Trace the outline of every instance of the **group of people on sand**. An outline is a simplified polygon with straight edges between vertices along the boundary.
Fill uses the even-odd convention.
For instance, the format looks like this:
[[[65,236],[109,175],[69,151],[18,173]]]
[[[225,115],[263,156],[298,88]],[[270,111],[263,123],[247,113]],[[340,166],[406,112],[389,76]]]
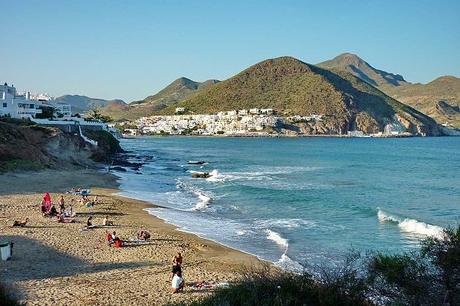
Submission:
[[[61,195],[59,199],[58,204],[59,211],[52,202],[50,194],[46,192],[41,203],[41,212],[44,217],[58,217],[58,222],[65,223],[70,223],[74,222],[75,213],[74,212],[74,200],[72,200],[70,204],[66,209],[64,197]]]
[[[136,244],[140,243],[141,242],[146,242],[151,236],[151,235],[148,231],[141,229],[137,234],[137,240],[132,239],[128,240],[123,240],[118,237],[116,232],[114,230],[112,233],[108,231],[106,231],[106,239],[110,247],[112,245],[117,248],[127,246],[131,243]]]
[[[74,211],[74,199],[72,199],[70,205],[66,207],[64,198],[61,194],[58,203],[59,212],[52,202],[50,194],[47,192],[44,196],[41,205],[41,209],[43,216],[50,217],[57,217],[59,222],[65,223],[74,222],[73,218],[77,215]],[[179,251],[172,259],[172,272],[171,283],[172,293],[178,293],[183,291],[185,284],[182,272],[183,257]],[[129,242],[137,243],[141,242],[145,242],[152,236],[147,230],[141,229],[137,234],[137,240],[132,238],[128,241],[120,239],[115,231],[112,232],[106,231],[106,239],[109,245],[118,248],[128,245]],[[114,226],[114,223],[107,215],[103,218],[102,225],[93,225],[93,217],[89,216],[86,222],[86,229],[110,226]],[[25,227],[29,219],[27,218],[23,221],[14,221],[13,227]],[[86,205],[88,198],[87,194],[82,196],[80,202]],[[93,205],[99,201],[96,195],[91,205]]]

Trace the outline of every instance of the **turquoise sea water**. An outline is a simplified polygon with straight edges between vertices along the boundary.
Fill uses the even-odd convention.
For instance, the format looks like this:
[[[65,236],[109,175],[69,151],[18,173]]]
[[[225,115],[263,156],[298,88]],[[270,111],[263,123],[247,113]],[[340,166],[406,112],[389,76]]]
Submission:
[[[364,251],[375,250],[394,252],[416,248],[421,238],[439,235],[442,227],[458,225],[460,221],[460,137],[385,139],[362,138],[236,138],[143,137],[122,140],[122,147],[133,152],[132,161],[140,160],[146,162],[139,171],[119,172],[122,194],[131,197],[150,201],[166,208],[149,208],[149,212],[185,230],[275,262],[289,269],[298,269],[313,264],[333,263],[351,248]],[[209,179],[192,179],[192,171],[208,171],[214,175]],[[204,160],[210,163],[203,166],[188,165],[187,160]]]

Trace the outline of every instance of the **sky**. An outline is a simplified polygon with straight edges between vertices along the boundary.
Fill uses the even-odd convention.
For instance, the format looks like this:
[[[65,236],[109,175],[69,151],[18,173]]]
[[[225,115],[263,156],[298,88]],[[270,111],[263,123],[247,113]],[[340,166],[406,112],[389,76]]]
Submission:
[[[313,64],[330,59],[344,52],[355,53],[376,68],[403,75],[408,81],[426,83],[442,75],[460,76],[460,1],[426,0],[385,1],[381,0],[264,1],[248,0],[214,1],[140,0],[134,1],[102,0],[95,1],[45,0],[0,0],[1,9],[0,26],[0,55],[2,64],[0,68],[0,82],[12,83],[20,90],[48,93],[55,96],[66,94],[78,94],[107,99],[119,98],[128,102],[141,99],[158,91],[177,78],[184,76],[197,81],[212,79],[223,80],[264,59],[288,55]]]

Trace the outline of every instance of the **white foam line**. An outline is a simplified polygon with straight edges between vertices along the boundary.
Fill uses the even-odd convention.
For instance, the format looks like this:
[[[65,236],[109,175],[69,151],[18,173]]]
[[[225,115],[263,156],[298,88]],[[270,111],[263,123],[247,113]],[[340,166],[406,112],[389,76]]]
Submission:
[[[442,227],[425,223],[414,219],[407,218],[403,219],[386,213],[379,209],[377,215],[380,222],[391,222],[397,224],[402,232],[411,233],[419,235],[432,237],[440,239],[444,239],[444,232]]]

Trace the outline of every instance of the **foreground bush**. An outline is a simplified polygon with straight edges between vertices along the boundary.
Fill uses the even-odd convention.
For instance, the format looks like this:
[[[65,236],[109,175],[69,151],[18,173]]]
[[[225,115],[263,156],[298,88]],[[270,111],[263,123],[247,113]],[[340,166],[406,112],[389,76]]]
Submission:
[[[340,267],[324,269],[315,272],[315,276],[308,274],[301,275],[284,272],[274,272],[267,268],[262,270],[245,273],[241,282],[234,284],[227,288],[221,288],[216,290],[209,296],[190,304],[196,306],[271,305],[313,305],[317,306],[342,305],[429,305],[456,306],[460,305],[460,226],[455,230],[445,230],[443,239],[429,238],[423,241],[420,251],[395,255],[381,254],[363,255],[356,253],[351,253]]]
[[[14,306],[21,305],[15,301],[11,296],[6,288],[1,284],[0,285],[0,305],[9,306]]]

